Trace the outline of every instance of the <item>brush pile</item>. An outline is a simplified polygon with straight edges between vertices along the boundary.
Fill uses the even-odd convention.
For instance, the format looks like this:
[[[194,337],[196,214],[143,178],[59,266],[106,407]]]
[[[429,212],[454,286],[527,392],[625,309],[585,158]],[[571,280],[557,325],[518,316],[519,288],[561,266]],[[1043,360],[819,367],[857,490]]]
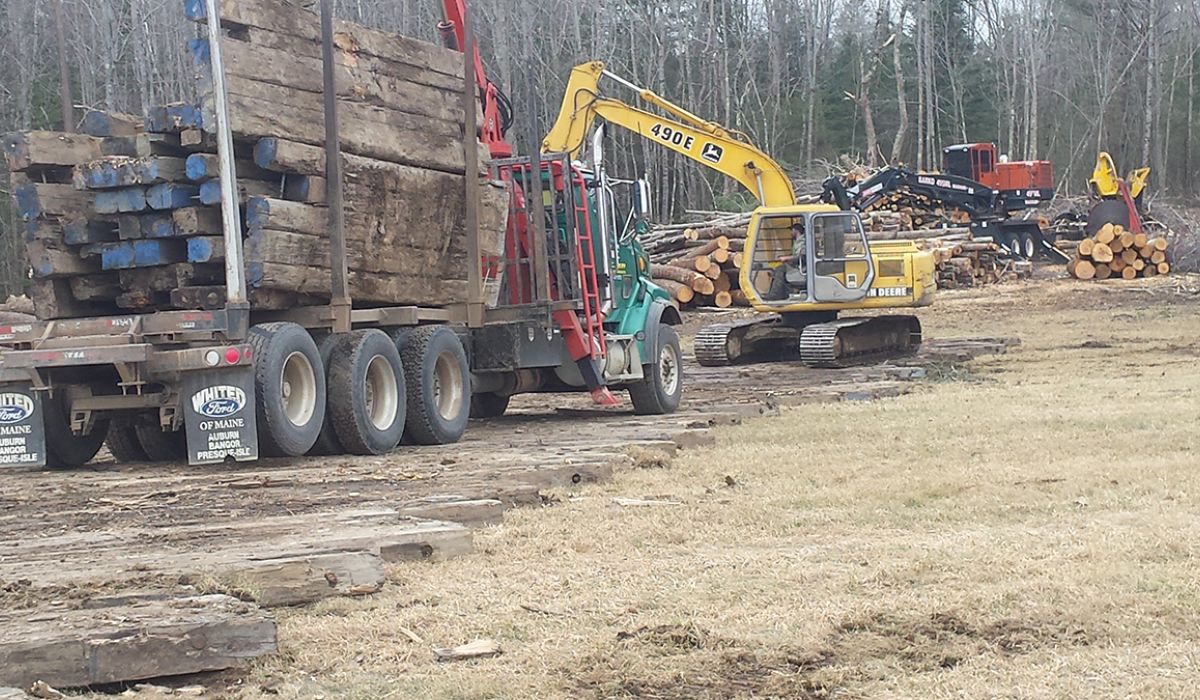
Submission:
[[[1075,256],[1067,265],[1067,272],[1071,277],[1084,280],[1118,278],[1126,280],[1168,274],[1171,270],[1171,264],[1168,258],[1168,240],[1164,237],[1151,237],[1144,233],[1135,234],[1118,225],[1104,224],[1093,236],[1084,238],[1075,245]]]

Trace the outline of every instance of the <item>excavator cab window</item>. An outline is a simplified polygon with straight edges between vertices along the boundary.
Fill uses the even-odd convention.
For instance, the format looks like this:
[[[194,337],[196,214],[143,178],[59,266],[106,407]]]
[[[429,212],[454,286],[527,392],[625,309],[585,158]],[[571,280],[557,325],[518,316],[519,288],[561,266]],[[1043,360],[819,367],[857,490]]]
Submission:
[[[814,302],[841,302],[856,301],[866,297],[874,275],[865,233],[862,228],[860,217],[856,213],[841,212],[813,215],[809,222],[811,285],[811,292]]]
[[[753,263],[758,286],[765,301],[807,302],[807,280],[809,239],[807,233],[807,223],[804,216],[775,216],[762,218],[759,242]]]

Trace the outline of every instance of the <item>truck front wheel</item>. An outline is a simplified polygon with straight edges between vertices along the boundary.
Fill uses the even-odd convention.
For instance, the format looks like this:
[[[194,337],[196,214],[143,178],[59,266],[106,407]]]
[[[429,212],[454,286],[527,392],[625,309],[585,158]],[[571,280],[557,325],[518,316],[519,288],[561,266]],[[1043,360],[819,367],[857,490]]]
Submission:
[[[322,427],[326,406],[326,377],[318,349],[311,335],[299,325],[285,321],[255,325],[251,328],[248,339],[254,350],[256,406],[259,447],[263,456],[292,457],[304,455],[315,443]]]
[[[629,393],[636,413],[640,415],[653,415],[671,413],[677,409],[681,399],[683,380],[681,360],[682,356],[678,335],[672,326],[664,324],[659,327],[653,362],[645,366],[646,376],[642,381],[629,386]]]
[[[399,353],[393,340],[380,330],[372,329],[346,333],[332,350],[329,361],[328,382],[332,389],[329,399],[329,410],[339,443],[351,454],[366,455],[383,454],[397,447],[404,432],[406,413],[405,377]]]

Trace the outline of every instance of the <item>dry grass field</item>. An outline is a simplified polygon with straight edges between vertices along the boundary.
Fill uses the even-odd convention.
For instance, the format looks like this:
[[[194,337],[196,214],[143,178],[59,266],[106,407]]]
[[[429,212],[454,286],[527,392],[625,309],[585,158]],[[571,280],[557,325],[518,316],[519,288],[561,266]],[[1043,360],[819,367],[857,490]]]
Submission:
[[[369,599],[343,599],[280,614],[282,654],[255,667],[226,693],[236,697],[335,698],[1200,698],[1200,297],[1172,278],[1131,284],[1036,282],[945,295],[924,316],[928,337],[1016,335],[1023,344],[1008,354],[938,370],[913,394],[881,401],[810,405],[719,431],[717,446],[684,452],[669,460],[641,459],[609,483],[562,494],[545,508],[516,510],[477,536],[477,553],[443,564],[393,568],[393,585]],[[436,663],[430,648],[494,639],[504,651],[498,658]],[[615,499],[652,499],[656,505],[629,505]]]

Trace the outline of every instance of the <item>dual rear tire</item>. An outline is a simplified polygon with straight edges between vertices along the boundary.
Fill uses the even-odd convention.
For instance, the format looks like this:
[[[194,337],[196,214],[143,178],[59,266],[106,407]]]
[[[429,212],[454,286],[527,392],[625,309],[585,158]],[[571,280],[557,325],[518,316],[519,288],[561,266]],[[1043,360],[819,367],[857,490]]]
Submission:
[[[109,428],[108,420],[97,421],[88,435],[75,435],[70,429],[70,421],[60,396],[46,396],[41,399],[45,433],[46,466],[51,469],[69,469],[81,467],[91,461],[105,441]]]
[[[339,445],[347,452],[358,455],[376,455],[385,453],[395,448],[403,435],[407,409],[404,372],[399,353],[393,340],[382,331],[371,329],[340,335],[331,349],[327,368],[329,385],[335,388],[328,398],[329,421]]]
[[[320,348],[327,371],[327,385],[331,387],[325,427],[317,441],[313,454],[382,454],[401,444],[437,445],[457,442],[465,431],[471,403],[469,366],[463,346],[456,333],[445,326],[424,326],[388,335],[376,330],[358,331],[342,336],[331,336],[321,341]]]

